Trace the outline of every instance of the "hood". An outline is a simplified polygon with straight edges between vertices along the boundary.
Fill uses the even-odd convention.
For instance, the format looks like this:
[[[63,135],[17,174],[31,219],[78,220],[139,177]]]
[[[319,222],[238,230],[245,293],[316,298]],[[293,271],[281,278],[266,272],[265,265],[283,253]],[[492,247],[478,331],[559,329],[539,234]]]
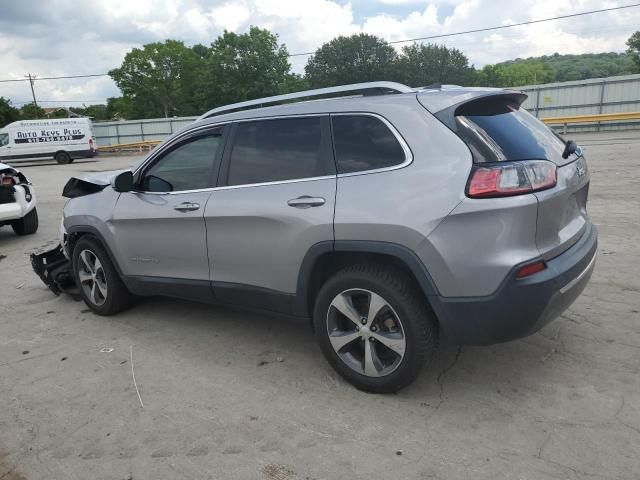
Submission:
[[[121,170],[116,170],[96,172],[88,172],[85,174],[81,174],[74,177],[73,178],[98,185],[105,186],[110,185],[112,179],[122,172],[126,171],[126,169],[119,169]]]
[[[70,179],[63,189],[62,197],[73,198],[88,195],[102,191],[104,188],[111,185],[111,181],[119,174],[127,170],[126,169],[117,170],[100,172],[89,172],[85,175],[79,175]]]

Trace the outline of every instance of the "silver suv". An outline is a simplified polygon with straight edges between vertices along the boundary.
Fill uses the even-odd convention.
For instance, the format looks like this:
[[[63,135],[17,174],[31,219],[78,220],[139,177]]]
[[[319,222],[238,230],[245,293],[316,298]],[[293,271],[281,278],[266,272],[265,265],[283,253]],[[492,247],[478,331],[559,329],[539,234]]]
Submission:
[[[598,236],[586,213],[589,176],[585,160],[575,142],[564,141],[520,106],[527,96],[517,91],[436,86],[414,89],[387,81],[316,90],[240,103],[213,110],[167,140],[133,170],[70,180],[62,193],[70,199],[64,209],[60,248],[31,258],[36,271],[56,294],[63,290],[78,293],[95,313],[108,316],[129,307],[136,295],[163,295],[244,307],[310,319],[324,355],[337,372],[360,389],[376,392],[394,391],[410,383],[433,353],[440,334],[459,344],[491,344],[530,335],[558,315],[580,295],[593,271]]]

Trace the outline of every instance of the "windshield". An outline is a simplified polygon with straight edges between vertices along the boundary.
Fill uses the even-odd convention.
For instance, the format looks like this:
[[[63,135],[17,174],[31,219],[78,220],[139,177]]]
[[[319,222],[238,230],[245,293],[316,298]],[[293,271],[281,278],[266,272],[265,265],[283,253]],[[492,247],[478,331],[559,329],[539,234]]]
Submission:
[[[0,133],[0,147],[8,145],[9,141],[9,135],[6,133]]]

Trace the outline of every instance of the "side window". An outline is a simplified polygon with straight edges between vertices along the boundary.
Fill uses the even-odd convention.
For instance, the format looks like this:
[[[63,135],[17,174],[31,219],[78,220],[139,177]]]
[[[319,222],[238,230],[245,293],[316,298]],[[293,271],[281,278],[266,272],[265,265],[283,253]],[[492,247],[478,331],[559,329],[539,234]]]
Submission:
[[[389,167],[403,163],[406,158],[406,154],[396,137],[383,121],[378,118],[368,115],[333,115],[332,121],[334,144],[338,173],[348,173]]]
[[[323,176],[336,173],[330,156],[325,153],[322,140],[322,117],[317,117],[292,118],[243,122],[238,123],[229,162],[228,185],[240,185]]]
[[[213,187],[214,164],[217,158],[218,150],[221,146],[223,128],[219,127],[203,136],[187,140],[166,153],[144,173],[140,186],[142,191],[155,192],[163,192],[193,190]]]
[[[9,135],[6,133],[1,133],[0,136],[0,146],[4,146],[8,145],[9,141]]]

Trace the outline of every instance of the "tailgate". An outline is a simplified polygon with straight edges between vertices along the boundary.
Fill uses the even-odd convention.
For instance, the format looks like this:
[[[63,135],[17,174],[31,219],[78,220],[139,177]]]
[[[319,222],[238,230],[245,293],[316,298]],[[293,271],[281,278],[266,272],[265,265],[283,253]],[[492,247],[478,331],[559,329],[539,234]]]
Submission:
[[[560,254],[572,246],[578,240],[585,230],[588,220],[586,207],[589,185],[589,175],[586,162],[583,156],[572,162],[557,168],[557,184],[553,189],[533,193],[539,200],[536,234],[536,244],[542,256],[547,260]]]

